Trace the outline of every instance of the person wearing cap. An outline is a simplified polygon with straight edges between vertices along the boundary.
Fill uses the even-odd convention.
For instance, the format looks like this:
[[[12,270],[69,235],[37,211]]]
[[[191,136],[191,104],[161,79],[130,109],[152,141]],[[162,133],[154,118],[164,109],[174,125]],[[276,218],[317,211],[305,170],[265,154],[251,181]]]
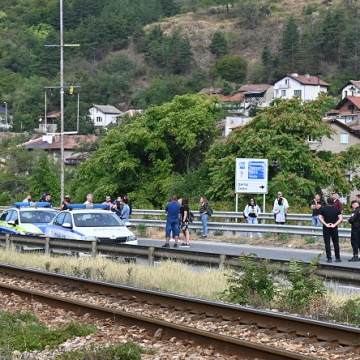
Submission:
[[[71,200],[70,195],[65,195],[64,200],[61,205],[60,211],[67,210],[68,210],[68,205],[71,204]]]
[[[360,208],[359,203],[356,199],[351,202],[351,206],[353,210],[352,216],[348,218],[348,221],[351,225],[351,244],[353,251],[353,257],[347,261],[352,262],[357,262],[359,261],[358,252],[359,254],[360,242]]]

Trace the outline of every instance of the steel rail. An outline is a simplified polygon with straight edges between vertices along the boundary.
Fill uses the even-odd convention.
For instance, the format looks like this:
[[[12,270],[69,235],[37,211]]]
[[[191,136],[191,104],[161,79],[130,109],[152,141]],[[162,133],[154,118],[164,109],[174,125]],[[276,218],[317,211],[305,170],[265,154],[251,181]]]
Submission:
[[[330,339],[337,339],[341,345],[351,346],[360,343],[360,329],[348,326],[329,323],[316,320],[262,310],[253,309],[236,305],[215,302],[173,294],[165,293],[151,290],[141,289],[124,285],[112,284],[100,281],[90,280],[62,274],[57,274],[31,269],[2,264],[0,264],[0,273],[14,275],[20,278],[28,278],[50,283],[55,284],[60,282],[68,284],[69,287],[73,287],[101,294],[119,296],[141,302],[145,302],[151,304],[160,304],[164,307],[167,307],[169,303],[177,309],[190,308],[192,313],[204,312],[210,317],[220,314],[225,319],[240,319],[241,324],[250,324],[255,323],[258,327],[266,328],[270,324],[276,327],[279,332],[286,332],[290,329],[295,330],[297,335],[302,337],[306,337],[310,334],[316,334],[319,340],[327,341]]]
[[[16,286],[0,283],[0,290],[9,294],[16,294],[24,299],[29,297],[33,300],[42,302],[54,307],[62,308],[80,315],[90,314],[95,317],[103,319],[111,318],[114,322],[129,326],[138,326],[144,328],[148,331],[154,333],[159,329],[162,329],[162,338],[167,339],[175,337],[181,340],[192,341],[204,347],[212,346],[216,351],[225,354],[237,355],[248,358],[250,356],[257,359],[261,358],[269,360],[283,360],[296,359],[301,360],[314,359],[314,357],[301,354],[239,339],[202,330],[140,315],[134,314],[119,310],[112,309],[79,301],[48,294],[37,291],[24,289]]]

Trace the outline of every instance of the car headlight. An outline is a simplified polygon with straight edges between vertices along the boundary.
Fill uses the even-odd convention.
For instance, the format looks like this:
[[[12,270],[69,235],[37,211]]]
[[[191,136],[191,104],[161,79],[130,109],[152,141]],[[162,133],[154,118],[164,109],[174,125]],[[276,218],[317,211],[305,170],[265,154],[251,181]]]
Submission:
[[[131,234],[128,238],[128,241],[132,241],[137,240],[137,237],[134,233],[132,236]]]

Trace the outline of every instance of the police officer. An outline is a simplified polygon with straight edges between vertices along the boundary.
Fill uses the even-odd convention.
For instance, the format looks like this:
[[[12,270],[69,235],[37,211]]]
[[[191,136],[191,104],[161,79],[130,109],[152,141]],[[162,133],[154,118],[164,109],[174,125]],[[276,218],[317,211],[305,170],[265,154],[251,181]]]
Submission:
[[[354,262],[358,262],[359,260],[358,254],[360,245],[360,208],[359,204],[357,200],[353,200],[351,203],[351,206],[353,210],[352,216],[348,218],[348,220],[351,225],[351,244],[353,251],[353,257],[347,261]]]

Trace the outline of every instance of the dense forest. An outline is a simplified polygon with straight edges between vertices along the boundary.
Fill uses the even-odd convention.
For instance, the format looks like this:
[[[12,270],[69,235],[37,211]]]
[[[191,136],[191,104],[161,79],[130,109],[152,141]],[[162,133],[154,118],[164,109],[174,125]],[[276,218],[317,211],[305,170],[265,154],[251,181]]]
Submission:
[[[314,193],[326,188],[346,194],[360,181],[355,172],[360,163],[358,145],[340,154],[323,153],[313,154],[304,142],[306,136],[331,137],[331,130],[321,122],[322,115],[334,101],[331,97],[320,99],[312,105],[302,105],[297,100],[275,103],[272,109],[261,111],[248,126],[233,132],[226,143],[217,141],[219,134],[216,125],[223,115],[218,99],[197,94],[204,87],[222,87],[224,94],[234,94],[243,83],[271,83],[288,72],[309,73],[318,76],[330,84],[330,95],[337,97],[340,88],[351,79],[359,79],[359,4],[354,0],[323,1],[261,0],[64,0],[64,44],[80,44],[80,47],[64,47],[65,85],[74,87],[74,93],[65,92],[65,132],[76,129],[77,91],[80,95],[80,132],[85,135],[95,131],[88,116],[88,108],[93,104],[111,104],[123,111],[132,108],[145,109],[144,113],[133,118],[126,118],[112,130],[102,136],[98,149],[87,162],[66,172],[66,192],[70,192],[76,201],[82,201],[87,192],[93,192],[96,200],[101,202],[106,194],[115,195],[124,191],[134,200],[135,206],[160,207],[172,193],[185,194],[194,202],[204,193],[215,201],[234,199],[233,168],[236,157],[250,156],[269,159],[270,195],[280,188],[287,191],[287,197],[303,205]],[[13,129],[30,131],[37,126],[39,117],[44,114],[44,91],[46,91],[48,113],[59,111],[59,27],[59,0],[3,0],[0,14],[0,101],[8,104],[13,116]],[[29,190],[36,197],[44,190],[51,191],[59,203],[59,169],[57,161],[48,157],[41,151],[31,152],[14,146],[24,140],[24,135],[0,143],[1,154],[7,165],[0,173],[0,204],[10,203]],[[350,172],[354,174],[352,184],[344,176]],[[298,127],[296,131],[287,129],[293,122]]]
[[[95,130],[87,118],[87,111],[91,104],[111,104],[122,110],[159,105],[172,100],[175,95],[198,92],[202,87],[221,86],[225,93],[232,93],[242,84],[249,81],[253,83],[270,83],[287,72],[308,73],[319,76],[332,85],[331,93],[335,95],[344,82],[350,79],[358,79],[360,27],[358,15],[360,5],[354,0],[324,1],[235,0],[64,0],[64,44],[80,44],[80,47],[65,47],[65,85],[81,86],[76,88],[73,95],[65,93],[65,131],[74,130],[77,107],[76,91],[80,91],[81,133],[90,133]],[[44,114],[44,87],[59,86],[59,62],[60,52],[58,46],[44,46],[59,44],[59,23],[60,9],[58,0],[3,0],[0,15],[0,100],[7,102],[13,114],[14,130],[33,130],[40,116]],[[59,110],[59,92],[55,89],[47,94],[48,112]]]

